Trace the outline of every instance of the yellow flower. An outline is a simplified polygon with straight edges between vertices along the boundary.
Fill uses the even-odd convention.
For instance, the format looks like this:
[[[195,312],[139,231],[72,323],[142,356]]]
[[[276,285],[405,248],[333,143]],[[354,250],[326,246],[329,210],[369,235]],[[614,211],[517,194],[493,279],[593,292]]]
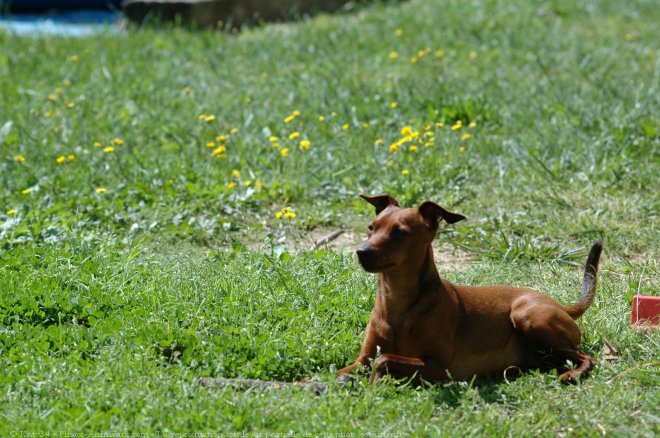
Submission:
[[[64,79],[63,82],[64,85],[68,87],[69,86],[72,84],[71,80],[67,79]]]
[[[11,209],[9,210],[8,210],[6,214],[9,216],[13,216],[13,215],[17,214],[17,210],[15,209]]]
[[[284,213],[281,211],[279,211],[275,213],[275,217],[278,219],[281,219]]]
[[[300,135],[300,133],[296,131],[291,133],[288,138],[291,140],[293,140],[299,137]]]
[[[114,138],[112,141],[113,144],[119,146],[123,145],[125,143],[123,139],[119,138]]]
[[[444,127],[444,123],[440,122],[436,122],[436,127],[440,128]]]
[[[54,94],[49,94],[47,97],[48,100],[52,102],[56,102],[58,100],[58,96]]]
[[[217,155],[226,153],[226,146],[224,145],[220,145],[212,151],[213,154],[217,156]]]
[[[183,95],[184,94],[188,94],[192,91],[190,87],[189,86],[185,86],[182,90]]]
[[[207,147],[211,148],[215,147],[216,143],[212,141],[208,142],[206,144]]]
[[[383,139],[381,138],[379,138],[375,140],[375,145],[379,145],[383,143]]]
[[[413,131],[411,127],[409,126],[405,126],[400,130],[401,135],[405,136],[409,136],[411,135]]]
[[[418,57],[421,58],[425,56],[426,56],[427,52],[426,50],[419,50],[417,54]]]
[[[439,50],[435,51],[435,57],[439,58],[443,58],[445,55],[445,51],[443,50]]]
[[[74,108],[75,107],[75,103],[73,102],[68,102],[67,104],[66,102],[66,107],[70,109]]]
[[[471,51],[470,53],[469,51],[468,57],[469,55],[469,59],[473,60],[477,58],[478,54],[476,51]]]
[[[434,145],[433,141],[429,141],[425,143],[425,147],[432,147]]]
[[[416,152],[418,151],[418,147],[414,145],[413,145],[409,147],[409,151],[412,152]]]
[[[279,138],[275,136],[270,136],[269,139],[270,142],[273,143],[277,143],[279,142]]]
[[[237,169],[233,169],[231,172],[231,177],[234,178],[240,178],[240,171]]]
[[[59,164],[63,164],[65,161],[65,157],[63,156],[59,156],[56,160],[57,163]]]
[[[284,120],[284,123],[288,123],[292,122],[295,118],[295,117],[296,116],[291,115],[287,116]]]
[[[274,142],[276,143],[272,143],[272,146],[277,149],[277,148],[281,147],[280,146],[279,142]]]
[[[388,160],[386,163],[386,167],[390,168],[393,167],[393,162],[392,160]]]
[[[350,124],[348,123],[346,123],[342,125],[342,129],[344,130],[348,130],[350,128]]]
[[[404,175],[404,176],[409,174],[410,173],[409,170],[405,169],[403,170],[402,170],[401,174]]]
[[[471,134],[467,133],[465,133],[461,136],[461,140],[463,141],[467,140],[471,138]]]
[[[460,120],[458,120],[451,128],[452,131],[456,131],[461,129],[462,127],[462,121]]]
[[[292,112],[292,116],[297,117],[301,115],[301,112],[299,110],[295,110]]]
[[[248,187],[252,185],[252,181],[248,180],[247,180],[243,182],[243,185],[246,187]]]
[[[199,120],[204,120],[206,116],[203,112],[202,115],[201,113],[198,117]]]
[[[258,178],[255,182],[255,188],[258,192],[263,186],[263,184]]]
[[[390,108],[392,109],[396,109],[398,105],[396,101],[394,101],[390,103]]]
[[[100,187],[96,189],[95,188],[95,192],[98,194],[102,194],[108,191],[107,190],[107,189],[103,187]]]
[[[22,190],[21,194],[26,195],[30,194],[31,190],[30,188],[25,188],[27,189]]]
[[[296,217],[296,213],[292,211],[289,210],[284,213],[284,217],[288,219],[292,219]]]
[[[304,150],[309,149],[311,142],[308,140],[302,140],[299,145],[300,145],[300,148]]]
[[[477,127],[477,123],[473,121],[474,122],[471,122],[468,126],[473,129]]]
[[[418,58],[416,57],[412,57],[411,59],[411,63],[416,64],[417,64],[418,60]]]
[[[64,89],[60,87],[56,87],[54,90],[55,93],[58,94],[62,94],[64,91]]]
[[[391,153],[395,153],[398,149],[400,145],[398,143],[394,143],[389,146],[389,152]]]
[[[108,146],[103,149],[104,154],[105,153],[110,153],[114,152],[114,147],[110,146]]]
[[[223,135],[219,135],[214,139],[218,142],[222,143],[226,141],[227,140],[227,136]]]
[[[394,60],[398,58],[399,56],[399,52],[397,51],[390,51],[388,55],[389,59]]]
[[[208,123],[216,120],[216,117],[213,115],[209,115],[204,117],[204,121]]]
[[[235,183],[232,181],[228,183],[227,186],[228,189],[233,190],[235,187]]]
[[[362,122],[362,127],[365,129],[369,128],[370,124],[369,126],[369,123],[365,122],[363,124]]]
[[[459,149],[460,153],[465,153],[466,149],[464,146],[461,146]]]
[[[325,121],[325,117],[322,115],[321,114],[318,118],[319,121],[321,122]]]
[[[288,156],[289,152],[289,148],[283,148],[282,150],[281,148],[280,154],[283,158]]]
[[[14,157],[15,161],[16,161],[20,164],[24,163],[25,161],[25,157],[22,155],[18,155]]]
[[[102,145],[101,143],[97,141],[98,142],[94,142],[93,146],[98,148],[99,147],[103,146]]]
[[[70,58],[70,60],[73,62],[78,62],[80,60],[79,56],[74,54],[74,56],[73,54]]]
[[[394,33],[395,33],[395,36],[400,37],[403,35],[403,30],[399,28],[397,28]]]
[[[233,128],[230,130],[230,134],[232,135],[236,135],[238,133],[238,129],[237,128]]]

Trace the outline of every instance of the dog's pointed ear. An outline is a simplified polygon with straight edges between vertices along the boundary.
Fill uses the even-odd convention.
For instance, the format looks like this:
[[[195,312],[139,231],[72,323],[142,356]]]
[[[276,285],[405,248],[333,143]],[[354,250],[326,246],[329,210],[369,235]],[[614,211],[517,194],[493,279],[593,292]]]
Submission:
[[[384,209],[391,205],[399,206],[398,201],[393,197],[389,195],[384,195],[370,196],[362,194],[359,196],[374,206],[376,210],[376,215],[380,214]]]
[[[436,203],[427,200],[418,207],[418,211],[428,225],[432,228],[436,228],[438,225],[440,220],[444,219],[447,223],[452,224],[462,220],[467,219],[462,214],[454,213],[448,211]]]

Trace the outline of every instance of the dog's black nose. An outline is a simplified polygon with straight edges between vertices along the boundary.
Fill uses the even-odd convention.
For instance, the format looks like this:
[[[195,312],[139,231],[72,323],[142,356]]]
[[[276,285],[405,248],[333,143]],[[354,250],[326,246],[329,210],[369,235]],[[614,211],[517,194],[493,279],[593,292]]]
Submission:
[[[364,257],[368,255],[371,251],[371,250],[367,242],[364,242],[357,247],[356,253],[358,257]]]

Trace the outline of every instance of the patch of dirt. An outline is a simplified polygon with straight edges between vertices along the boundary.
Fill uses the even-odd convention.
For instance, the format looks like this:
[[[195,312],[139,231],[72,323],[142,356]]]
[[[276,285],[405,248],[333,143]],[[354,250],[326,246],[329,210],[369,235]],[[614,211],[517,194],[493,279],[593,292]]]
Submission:
[[[302,233],[298,236],[287,235],[280,238],[280,243],[287,245],[287,249],[293,253],[305,250],[328,248],[338,251],[354,252],[359,244],[365,240],[366,236],[358,234],[351,230],[316,229],[306,233]],[[450,271],[466,271],[470,263],[474,260],[474,256],[469,253],[453,247],[450,243],[440,243],[436,241],[433,246],[434,259],[438,268],[440,273]],[[339,231],[342,231],[339,235],[334,235]]]

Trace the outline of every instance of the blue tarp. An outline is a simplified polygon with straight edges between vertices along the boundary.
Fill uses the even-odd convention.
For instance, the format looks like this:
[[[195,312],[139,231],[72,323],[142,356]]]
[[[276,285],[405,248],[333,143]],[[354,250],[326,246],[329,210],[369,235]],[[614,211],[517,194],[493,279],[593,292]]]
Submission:
[[[3,10],[7,8],[12,12],[31,11],[58,10],[69,9],[94,9],[119,10],[122,0],[0,0],[0,4]]]
[[[0,28],[12,34],[27,36],[55,35],[70,36],[84,36],[102,32],[111,32],[120,30],[118,24],[123,14],[116,12],[97,10],[83,10],[81,11],[73,11],[55,12],[44,14],[28,14],[0,15]]]

